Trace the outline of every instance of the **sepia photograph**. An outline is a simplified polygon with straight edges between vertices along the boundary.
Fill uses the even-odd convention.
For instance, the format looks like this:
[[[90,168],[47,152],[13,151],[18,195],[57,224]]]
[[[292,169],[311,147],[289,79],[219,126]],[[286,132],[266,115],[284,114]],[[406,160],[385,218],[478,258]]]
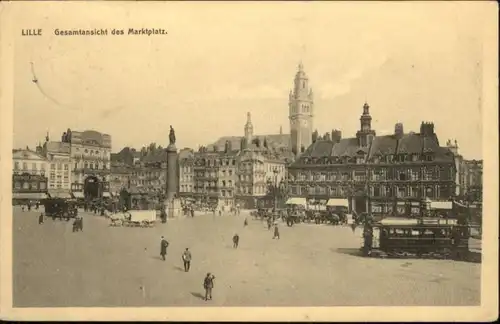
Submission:
[[[140,2],[45,2],[2,3],[2,136],[2,319],[42,318],[96,320],[114,312],[118,319],[171,319],[208,320],[269,320],[315,319],[342,320],[362,320],[398,319],[424,320],[435,312],[444,319],[495,320],[498,304],[498,155],[497,4],[482,2],[208,2],[190,3]],[[407,308],[399,314],[385,307]]]

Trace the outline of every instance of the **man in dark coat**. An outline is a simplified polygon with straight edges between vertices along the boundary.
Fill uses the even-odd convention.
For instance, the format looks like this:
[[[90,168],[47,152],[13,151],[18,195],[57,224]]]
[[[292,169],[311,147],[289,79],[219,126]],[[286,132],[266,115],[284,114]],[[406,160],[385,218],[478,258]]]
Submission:
[[[44,215],[42,212],[39,217],[39,224],[43,224],[44,222]]]
[[[205,290],[205,300],[206,302],[209,298],[211,301],[212,297],[212,290],[214,286],[214,282],[213,281],[215,278],[216,277],[210,274],[212,273],[207,273],[206,277],[205,277],[203,285]]]
[[[239,238],[238,234],[235,234],[233,237],[233,248],[237,248],[239,243]]]
[[[185,272],[188,272],[190,268],[190,264],[192,257],[191,253],[188,248],[186,248],[182,256],[183,261],[184,265]]]
[[[165,259],[167,252],[167,248],[169,244],[162,235],[161,240],[160,254],[161,256],[163,261],[165,261]]]
[[[276,239],[280,239],[280,236],[278,226],[276,223],[274,227],[274,232],[273,239],[278,238]]]

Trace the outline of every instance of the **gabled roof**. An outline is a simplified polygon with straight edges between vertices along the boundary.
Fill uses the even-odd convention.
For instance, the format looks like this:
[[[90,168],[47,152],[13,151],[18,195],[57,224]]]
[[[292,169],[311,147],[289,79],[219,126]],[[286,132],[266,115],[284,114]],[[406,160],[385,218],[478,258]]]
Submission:
[[[393,135],[384,135],[382,136],[376,136],[373,140],[370,150],[369,158],[376,155],[394,155],[396,151],[397,145],[397,138]]]
[[[46,161],[46,159],[42,156],[30,150],[19,149],[21,150],[13,150],[12,157],[13,155],[13,159],[24,160],[44,161]]]

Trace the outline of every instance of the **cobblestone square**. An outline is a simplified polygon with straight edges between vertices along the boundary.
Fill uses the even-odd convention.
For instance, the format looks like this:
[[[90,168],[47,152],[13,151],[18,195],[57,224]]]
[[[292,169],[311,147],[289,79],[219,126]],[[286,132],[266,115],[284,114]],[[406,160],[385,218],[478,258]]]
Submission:
[[[356,255],[361,243],[360,229],[354,235],[350,228],[324,225],[300,224],[290,228],[280,223],[281,240],[273,240],[272,235],[263,222],[251,219],[246,212],[239,216],[200,214],[194,217],[169,220],[167,224],[157,223],[154,228],[109,227],[105,218],[84,213],[84,232],[72,233],[71,222],[45,220],[44,225],[38,225],[37,212],[22,212],[15,207],[13,222],[13,295],[14,307],[42,307],[173,306],[421,306],[460,306],[480,304],[480,264],[442,260],[412,260],[364,258]],[[212,302],[203,300],[203,278],[208,271],[216,276]],[[187,246],[192,251],[193,259],[190,272],[184,272],[181,255]],[[163,234],[170,243],[166,262],[160,259],[160,238]],[[240,237],[239,249],[233,249],[231,239],[236,232]],[[248,216],[249,226],[243,228],[243,219]]]

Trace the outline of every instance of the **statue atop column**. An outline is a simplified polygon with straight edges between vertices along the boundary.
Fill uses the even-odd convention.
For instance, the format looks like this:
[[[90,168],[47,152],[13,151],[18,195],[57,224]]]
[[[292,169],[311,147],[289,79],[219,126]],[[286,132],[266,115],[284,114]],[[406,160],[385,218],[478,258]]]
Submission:
[[[172,126],[170,124],[170,128],[169,139],[170,144],[175,144],[176,141],[175,132]]]

